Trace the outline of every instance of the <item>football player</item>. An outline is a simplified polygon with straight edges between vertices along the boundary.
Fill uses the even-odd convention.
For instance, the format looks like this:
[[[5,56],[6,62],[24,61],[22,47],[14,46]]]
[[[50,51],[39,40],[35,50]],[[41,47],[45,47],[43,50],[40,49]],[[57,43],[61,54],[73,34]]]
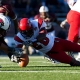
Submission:
[[[66,34],[64,30],[59,26],[60,23],[57,18],[56,15],[49,12],[49,8],[46,6],[41,6],[39,9],[39,14],[34,17],[34,19],[38,19],[39,17],[43,19],[47,24],[46,29],[48,30],[46,31],[51,31],[55,30],[55,35],[60,38],[66,39]]]
[[[64,21],[63,20],[60,26],[65,29],[66,29],[66,30],[68,33],[68,38],[67,39],[73,42],[78,43],[79,43],[80,31],[79,26],[80,24],[78,18],[79,20],[79,8],[78,10],[79,6],[78,6],[80,2],[79,0],[67,0],[67,2],[71,10],[68,12],[67,17]],[[78,54],[78,57],[80,57],[80,54]],[[73,55],[74,58],[73,51],[72,54],[70,53],[72,55]],[[69,24],[67,27],[67,22]],[[74,51],[74,53],[75,53],[75,52]],[[78,59],[78,58],[77,57],[77,59]]]
[[[17,16],[14,13],[10,5],[8,4],[9,2],[7,3],[7,0],[0,0],[0,50],[4,51],[8,55],[9,58],[13,62],[19,63],[20,60],[22,62],[24,63],[25,57],[24,57],[24,60],[22,61],[23,58],[22,58],[24,55],[22,54],[23,52],[22,49],[19,49],[19,48],[9,47],[5,41],[5,36],[6,36],[8,30],[10,27],[11,26],[11,19],[13,19],[14,22],[15,24],[15,33],[17,33],[17,29],[18,27],[17,27]],[[22,67],[26,65],[21,65]],[[25,55],[26,57],[27,55]],[[21,57],[22,56],[22,57]],[[26,64],[26,63],[25,63]]]
[[[79,20],[79,12],[80,14],[79,6],[80,0],[71,0],[73,1],[69,0],[68,3],[71,9],[68,13],[67,16],[67,20],[70,26],[69,29],[68,36],[68,40],[72,41],[73,42],[78,43],[80,35],[80,31],[79,26],[80,25]]]
[[[35,19],[38,19],[39,17],[42,18],[46,23],[48,25],[46,27],[47,32],[54,32],[55,29],[55,35],[56,35],[56,37],[63,38],[63,39],[66,39],[66,34],[65,31],[63,31],[63,29],[59,26],[59,21],[57,20],[57,17],[55,16],[55,14],[52,14],[49,12],[49,8],[47,6],[42,6],[39,8],[39,14],[34,17]],[[48,58],[48,56],[47,55],[44,55],[44,58],[47,58],[48,60],[51,60],[51,62],[55,62],[55,61],[53,61],[53,59],[50,58]],[[57,62],[57,61],[56,62]]]
[[[24,43],[25,46],[26,44],[25,50],[26,48],[26,47],[30,45],[36,49],[42,52],[47,55],[51,58],[63,63],[70,64],[72,66],[80,66],[80,62],[74,59],[70,56],[65,53],[65,51],[76,51],[74,52],[79,51],[80,53],[80,45],[77,44],[70,41],[54,37],[56,36],[51,32],[49,32],[47,33],[45,28],[46,26],[45,22],[41,19],[40,18],[35,20],[29,21],[29,19],[27,18],[23,18],[20,20],[19,27],[19,31],[15,37],[14,38],[16,46],[17,47],[22,47]]]
[[[11,61],[15,62],[15,61],[17,62],[16,60],[12,60],[14,56],[15,53],[15,57],[16,59],[18,58],[16,56],[17,54],[16,53],[18,53],[19,52],[20,53],[20,51],[17,49],[8,46],[6,43],[4,39],[5,38],[6,33],[10,26],[10,18],[8,16],[4,16],[3,14],[0,14],[0,50],[4,51],[8,56],[10,58]],[[16,50],[17,50],[17,51]],[[18,52],[17,52],[18,51]]]
[[[80,0],[71,0],[67,3],[69,4],[71,9],[68,13],[67,16],[67,20],[70,26],[69,29],[68,36],[68,40],[73,41],[71,42],[79,43],[80,45],[80,19],[79,21],[80,17],[79,19],[80,15],[80,10],[79,9],[80,5],[78,4],[80,4]],[[75,58],[80,61],[80,53],[78,51],[78,56]],[[72,5],[73,6],[70,5],[71,3]]]

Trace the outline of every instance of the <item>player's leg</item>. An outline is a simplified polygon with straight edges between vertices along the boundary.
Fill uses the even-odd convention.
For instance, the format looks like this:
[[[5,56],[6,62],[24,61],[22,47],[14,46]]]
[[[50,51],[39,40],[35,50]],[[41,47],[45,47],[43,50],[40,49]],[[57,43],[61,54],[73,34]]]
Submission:
[[[80,66],[80,62],[78,61],[77,61],[70,56],[65,53],[65,51],[80,51],[80,45],[79,45],[75,43],[71,43],[73,42],[62,39],[56,38],[54,44],[54,45],[51,51],[48,52],[47,55],[52,58],[60,62],[73,65],[76,66],[74,65],[79,66]]]
[[[18,62],[18,57],[15,55],[18,55],[14,52],[14,48],[9,47],[5,41],[4,42],[4,38],[1,38],[0,40],[1,44],[0,49],[2,49],[4,52],[9,58],[12,62]],[[9,50],[6,50],[7,49]]]
[[[69,64],[71,62],[72,58],[73,57],[71,57],[65,53],[64,49],[63,51],[63,46],[61,44],[63,39],[57,38],[55,38],[54,46],[53,47],[47,54],[50,58],[54,59],[60,62]],[[65,57],[66,57],[66,58],[65,59]]]
[[[10,60],[11,60],[12,62],[18,62],[18,56],[17,56],[19,54],[18,52],[20,52],[17,50],[15,51],[15,48],[8,47],[7,45],[5,45],[4,43],[1,43],[0,49],[3,50],[6,55],[9,57]],[[3,49],[4,49],[4,50]]]
[[[48,53],[47,55],[52,58],[62,63],[70,64],[72,66],[80,66],[80,62],[74,59],[70,56],[68,55],[63,51],[62,52],[54,53]]]
[[[70,11],[67,16],[67,19],[70,26],[69,29],[68,36],[68,40],[73,41],[71,42],[76,42],[77,44],[78,40],[78,37],[80,24],[80,13],[79,13],[75,11]]]
[[[80,45],[76,43],[71,42],[71,41],[58,38],[55,38],[55,42],[53,47],[54,48],[52,49],[57,51],[58,48],[59,52],[61,50],[65,51],[69,51],[72,52],[70,51],[76,52],[80,52]]]
[[[0,49],[1,48],[2,50],[2,46],[4,48],[6,48],[9,46],[7,44],[4,40],[4,38],[2,38],[0,39],[1,45]],[[10,53],[5,50],[4,49],[5,54],[7,54],[10,59],[12,54],[13,53]]]

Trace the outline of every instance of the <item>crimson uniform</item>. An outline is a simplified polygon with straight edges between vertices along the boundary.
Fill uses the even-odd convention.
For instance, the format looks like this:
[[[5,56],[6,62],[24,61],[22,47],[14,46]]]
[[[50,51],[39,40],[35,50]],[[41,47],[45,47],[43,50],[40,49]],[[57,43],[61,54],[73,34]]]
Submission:
[[[80,45],[78,45],[74,43],[70,42],[72,41],[63,40],[65,39],[56,38],[53,32],[49,32],[48,34],[47,32],[45,39],[44,39],[40,41],[33,42],[32,45],[34,48],[44,53],[45,54],[47,54],[50,58],[54,59],[63,63],[71,64],[71,63],[73,59],[73,58],[66,54],[65,51],[80,51]],[[16,47],[20,47],[21,44],[22,46],[24,42],[27,43],[28,42],[35,41],[36,37],[39,35],[39,31],[44,27],[46,26],[44,22],[41,23],[41,26],[38,25],[39,21],[38,23],[38,19],[34,20],[32,20],[31,23],[33,28],[33,32],[34,32],[32,36],[30,38],[24,35],[20,32],[18,32],[18,33],[14,38],[16,46]],[[76,62],[72,63],[75,65]],[[24,20],[24,19],[25,18],[21,19]],[[80,63],[79,64],[80,66]]]

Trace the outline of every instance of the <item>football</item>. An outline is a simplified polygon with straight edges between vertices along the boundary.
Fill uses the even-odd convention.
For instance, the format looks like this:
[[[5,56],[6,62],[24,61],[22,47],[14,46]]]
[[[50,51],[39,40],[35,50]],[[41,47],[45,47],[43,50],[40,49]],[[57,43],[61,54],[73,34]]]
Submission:
[[[23,54],[19,60],[19,66],[22,67],[26,67],[27,66],[29,62],[29,58],[27,54]]]

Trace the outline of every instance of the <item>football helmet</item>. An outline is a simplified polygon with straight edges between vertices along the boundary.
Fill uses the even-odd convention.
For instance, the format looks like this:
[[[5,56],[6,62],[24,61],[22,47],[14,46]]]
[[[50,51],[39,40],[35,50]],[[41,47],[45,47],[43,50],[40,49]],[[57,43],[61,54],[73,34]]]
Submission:
[[[39,10],[39,12],[48,12],[49,10],[47,6],[41,6]]]
[[[10,21],[9,17],[5,16],[2,14],[0,14],[0,28],[4,30],[7,30],[10,26]]]
[[[28,38],[32,37],[33,33],[33,29],[31,23],[28,18],[22,18],[20,21],[19,25],[19,29],[23,37],[27,38],[30,37]]]
[[[10,25],[10,21],[8,17],[3,15],[3,14],[0,13],[0,37],[4,37],[6,35],[6,31],[9,29]]]

